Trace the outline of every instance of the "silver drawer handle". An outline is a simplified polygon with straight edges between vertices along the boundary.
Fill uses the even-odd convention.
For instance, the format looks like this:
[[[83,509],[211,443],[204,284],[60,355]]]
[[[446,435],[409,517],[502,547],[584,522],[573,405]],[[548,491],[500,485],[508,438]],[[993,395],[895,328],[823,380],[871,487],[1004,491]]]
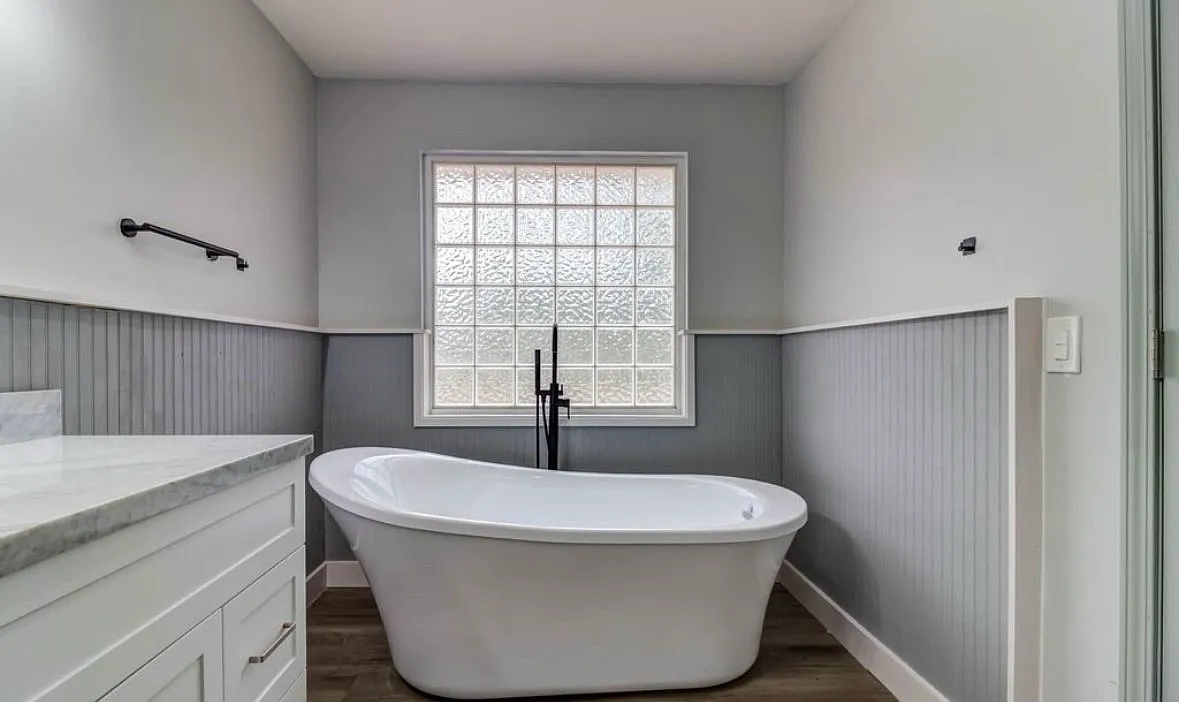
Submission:
[[[248,658],[248,663],[253,664],[264,663],[279,647],[295,630],[296,626],[295,622],[283,622],[281,632],[274,642],[260,655],[253,655]]]

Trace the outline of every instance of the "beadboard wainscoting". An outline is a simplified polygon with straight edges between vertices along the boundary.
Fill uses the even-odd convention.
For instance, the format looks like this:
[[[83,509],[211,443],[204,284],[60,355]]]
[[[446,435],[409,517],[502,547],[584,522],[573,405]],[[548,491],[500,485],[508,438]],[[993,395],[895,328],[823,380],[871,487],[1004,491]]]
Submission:
[[[323,343],[317,333],[119,310],[101,309],[0,297],[0,392],[60,389],[64,434],[316,434],[320,431]],[[307,567],[310,572],[323,561],[323,509],[318,497],[307,491]]]
[[[1012,531],[1011,362],[1012,308],[787,334],[782,339],[782,405],[783,485],[806,497],[811,516],[788,555],[789,566],[838,608],[937,690],[921,698],[977,702],[1018,699],[1009,669],[1009,626],[1014,588],[1012,557]],[[1035,322],[1019,358],[1039,357],[1039,299],[1023,313]],[[1034,389],[1035,414],[1038,418],[1039,389]],[[1039,385],[1038,364],[1030,379]],[[1038,552],[1039,532],[1030,535]],[[1039,472],[1038,460],[1027,470]]]
[[[695,427],[624,428],[576,427],[562,432],[562,465],[574,470],[610,472],[705,473],[752,478],[770,482],[780,481],[781,453],[781,382],[780,341],[776,336],[712,335],[696,338],[697,417]],[[523,465],[536,464],[534,430],[526,427],[415,428],[413,424],[413,335],[391,335],[329,335],[327,341],[324,399],[324,450],[360,446],[390,446],[425,450],[476,459]],[[353,557],[341,533],[328,519],[327,560],[349,560]]]

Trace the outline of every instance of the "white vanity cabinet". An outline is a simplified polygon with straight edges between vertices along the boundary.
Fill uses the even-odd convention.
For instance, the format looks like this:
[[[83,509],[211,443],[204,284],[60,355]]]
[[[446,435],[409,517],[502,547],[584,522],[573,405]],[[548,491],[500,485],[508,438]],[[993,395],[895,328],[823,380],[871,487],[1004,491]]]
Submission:
[[[258,457],[250,456],[249,475],[227,475],[225,465],[211,467],[207,480],[231,483],[194,499],[0,577],[0,699],[4,702],[142,702],[301,702],[306,696],[304,505],[305,465],[303,457],[274,466],[257,465]],[[88,519],[103,519],[103,513],[94,511]]]

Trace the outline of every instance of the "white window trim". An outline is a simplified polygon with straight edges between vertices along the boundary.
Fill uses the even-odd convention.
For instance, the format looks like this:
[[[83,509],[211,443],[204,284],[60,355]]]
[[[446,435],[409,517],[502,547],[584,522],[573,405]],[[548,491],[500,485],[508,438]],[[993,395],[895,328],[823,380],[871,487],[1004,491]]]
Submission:
[[[676,213],[676,312],[675,327],[679,358],[676,406],[672,408],[574,408],[568,419],[562,416],[562,426],[656,427],[661,426],[695,426],[695,338],[688,330],[688,156],[685,152],[533,151],[489,151],[445,150],[422,152],[420,179],[420,229],[422,300],[421,319],[423,331],[414,335],[414,427],[509,427],[534,426],[535,418],[533,408],[474,409],[433,407],[433,367],[429,341],[433,327],[434,268],[433,219],[433,168],[438,163],[582,163],[601,165],[673,165],[677,168]]]

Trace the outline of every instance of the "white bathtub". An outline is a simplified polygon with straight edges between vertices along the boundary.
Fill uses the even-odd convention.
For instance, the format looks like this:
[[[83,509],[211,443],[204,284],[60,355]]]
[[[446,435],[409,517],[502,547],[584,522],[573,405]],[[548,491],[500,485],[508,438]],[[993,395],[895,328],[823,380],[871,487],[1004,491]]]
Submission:
[[[361,448],[328,452],[312,462],[310,482],[342,529],[369,580],[384,623],[396,669],[413,687],[441,696],[465,699],[704,687],[729,681],[746,672],[756,659],[768,596],[792,537],[806,522],[806,505],[798,495],[783,488],[754,481],[724,477],[591,474],[521,468],[388,448]]]

